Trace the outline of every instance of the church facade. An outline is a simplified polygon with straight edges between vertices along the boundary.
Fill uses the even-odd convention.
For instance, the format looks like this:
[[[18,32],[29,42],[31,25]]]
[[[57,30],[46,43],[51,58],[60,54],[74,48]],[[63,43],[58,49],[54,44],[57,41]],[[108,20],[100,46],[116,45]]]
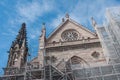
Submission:
[[[55,66],[60,66],[63,59],[65,62],[69,61],[67,62],[72,61],[70,62],[76,65],[79,64],[79,67],[83,68],[91,66],[92,67],[99,66],[97,65],[102,65],[106,64],[106,61],[101,44],[99,39],[96,33],[92,32],[73,20],[69,18],[69,15],[66,15],[66,17],[54,32],[53,32],[47,39],[45,35],[46,31],[44,27],[46,25],[43,25],[42,34],[40,37],[40,43],[38,57],[40,65],[47,64],[51,64]],[[43,55],[46,59],[45,63],[43,57]],[[43,52],[44,50],[42,49],[45,49],[45,53]],[[55,61],[53,60],[51,59],[55,59]],[[74,61],[75,59],[75,63]]]
[[[110,53],[107,53],[104,47],[102,39],[98,30],[96,27],[97,25],[93,18],[92,19],[92,24],[96,31],[97,32],[93,32],[89,30],[82,25],[78,23],[72,19],[70,17],[67,13],[64,19],[63,17],[61,24],[56,28],[56,30],[51,33],[49,37],[46,37],[46,28],[45,24],[43,24],[42,29],[42,33],[40,36],[39,41],[39,45],[38,56],[29,62],[27,62],[27,59],[29,55],[28,51],[26,35],[25,23],[23,23],[18,35],[15,41],[13,41],[12,45],[9,52],[9,57],[8,61],[7,66],[4,70],[4,74],[0,79],[3,80],[120,80],[119,72],[120,70],[120,64],[118,63],[114,63],[109,59],[113,60],[111,58],[107,56]]]

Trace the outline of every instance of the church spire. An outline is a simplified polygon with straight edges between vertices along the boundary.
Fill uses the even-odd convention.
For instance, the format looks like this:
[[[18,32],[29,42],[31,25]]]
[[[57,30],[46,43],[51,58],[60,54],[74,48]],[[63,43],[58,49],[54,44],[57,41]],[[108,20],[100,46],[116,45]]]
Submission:
[[[23,23],[21,29],[20,29],[18,34],[16,38],[12,43],[11,48],[10,46],[9,57],[7,67],[16,67],[20,68],[21,67],[25,65],[23,64],[25,64],[27,60],[28,48],[27,44],[26,31],[26,25],[27,24]]]
[[[20,28],[19,33],[16,38],[16,41],[19,45],[19,47],[22,47],[23,42],[25,39],[25,45],[23,45],[27,47],[27,43],[26,45],[27,41],[26,36],[26,25],[27,24],[23,23],[21,29]]]

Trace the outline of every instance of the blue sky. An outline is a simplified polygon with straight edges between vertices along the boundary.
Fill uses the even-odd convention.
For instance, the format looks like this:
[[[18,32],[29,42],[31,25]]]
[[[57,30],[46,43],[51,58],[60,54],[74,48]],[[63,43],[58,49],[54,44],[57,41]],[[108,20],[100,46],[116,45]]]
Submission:
[[[13,40],[14,40],[20,28],[22,23],[25,22],[27,25],[27,33],[29,50],[32,56],[33,57],[37,56],[38,48],[38,40],[41,33],[42,23],[44,22],[46,23],[47,35],[47,36],[61,23],[61,19],[65,16],[66,13],[69,13],[70,17],[79,23],[83,25],[89,29],[92,30],[90,18],[93,16],[98,23],[101,24],[102,24],[105,19],[105,16],[104,18],[106,8],[111,7],[116,7],[120,5],[120,0],[1,0],[0,3],[0,55],[0,74],[1,72],[2,74],[1,69],[6,66],[7,62],[8,54],[7,52],[9,49]]]

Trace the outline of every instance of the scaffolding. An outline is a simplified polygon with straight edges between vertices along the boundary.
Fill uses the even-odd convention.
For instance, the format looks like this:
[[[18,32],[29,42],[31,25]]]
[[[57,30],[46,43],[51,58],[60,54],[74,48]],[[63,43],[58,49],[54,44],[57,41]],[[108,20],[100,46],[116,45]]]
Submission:
[[[51,80],[55,80],[57,79],[58,80],[119,80],[120,78],[120,64],[113,64],[115,65],[111,65],[96,67],[90,68],[78,69],[72,70],[73,72],[74,79],[73,79],[70,77],[65,75],[68,75],[68,71],[66,74],[64,74],[60,72],[58,72],[58,71],[55,67],[51,66],[52,70]],[[19,75],[15,74],[14,76],[12,75],[1,77],[0,76],[0,80],[23,80],[23,76],[25,75]],[[31,79],[30,76],[30,74],[28,79],[28,77],[24,80],[45,80],[43,79],[37,79],[33,78],[33,75]],[[50,69],[49,71],[50,64],[49,66],[46,66],[47,72],[48,73],[49,73]],[[49,74],[48,75],[47,73],[45,77],[47,77],[46,80],[50,80],[50,79],[47,78],[50,77]],[[66,70],[67,72],[67,69]]]
[[[5,75],[1,77],[0,76],[0,80],[120,80],[120,63],[106,65],[104,66],[95,67],[83,68],[78,68],[80,69],[72,68],[71,66],[72,64],[71,59],[69,63],[67,62],[63,59],[62,61],[65,67],[63,68],[65,69],[59,69],[56,67],[52,65],[50,65],[50,64],[43,67],[35,67],[31,66],[35,64],[33,64],[27,63],[25,68],[17,69],[17,68],[13,70],[12,69],[8,70],[11,71]],[[44,73],[42,72],[46,72],[44,74],[46,75],[41,75]]]
[[[107,20],[105,24],[101,26],[99,25],[96,26],[96,32],[97,32],[102,44],[102,46],[104,50],[105,57],[107,58],[107,62],[110,63],[114,64],[115,63],[120,63],[120,35],[119,37],[120,31],[119,32],[120,28],[120,7],[112,7],[114,8],[109,8],[106,10],[106,14]]]

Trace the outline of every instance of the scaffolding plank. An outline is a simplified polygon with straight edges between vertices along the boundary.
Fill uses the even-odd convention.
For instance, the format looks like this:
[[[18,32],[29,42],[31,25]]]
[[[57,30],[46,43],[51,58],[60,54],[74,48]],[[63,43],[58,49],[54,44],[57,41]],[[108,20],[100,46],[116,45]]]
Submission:
[[[114,66],[115,70],[115,73],[120,73],[120,64]]]
[[[96,68],[91,68],[92,74],[92,76],[97,76],[101,75],[101,71],[100,71],[99,67],[94,67]]]
[[[110,66],[103,66],[101,67],[102,73],[102,75],[105,75],[114,73],[114,70],[112,65],[108,65]]]
[[[117,75],[108,75],[110,76],[106,76],[105,75],[104,80],[118,80]]]

